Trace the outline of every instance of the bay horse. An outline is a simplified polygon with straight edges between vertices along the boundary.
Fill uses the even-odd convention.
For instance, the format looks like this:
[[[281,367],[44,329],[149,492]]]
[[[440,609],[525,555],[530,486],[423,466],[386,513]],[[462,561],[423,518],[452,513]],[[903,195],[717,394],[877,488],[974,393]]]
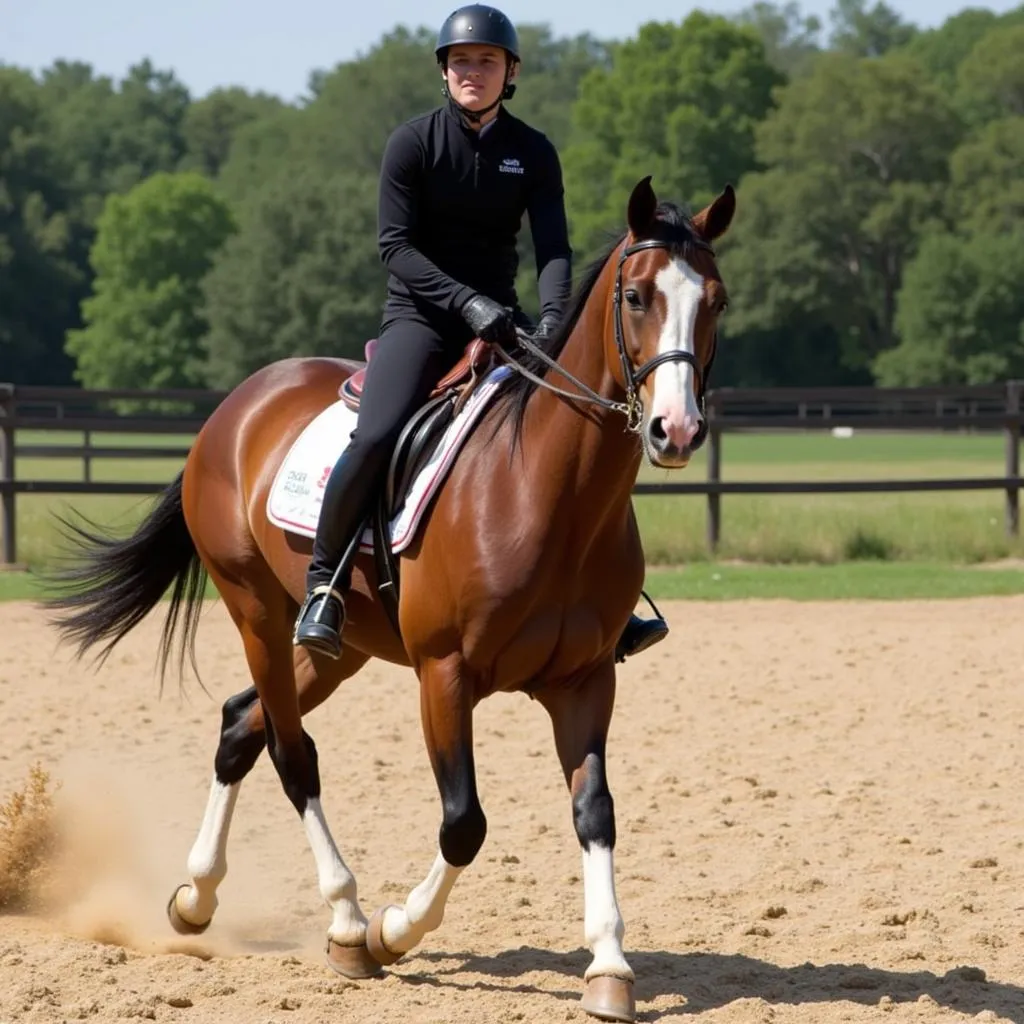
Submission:
[[[402,578],[396,631],[375,590],[375,563],[365,551],[356,555],[341,657],[337,661],[292,645],[292,628],[302,595],[311,542],[269,523],[265,508],[274,474],[302,428],[339,397],[339,387],[358,364],[327,358],[290,358],[259,369],[229,393],[204,423],[179,474],[132,536],[119,540],[76,526],[82,557],[64,576],[65,590],[46,602],[63,639],[77,642],[77,656],[103,640],[102,657],[172,589],[160,647],[162,670],[177,636],[180,669],[194,646],[207,578],[211,578],[240,634],[254,686],[226,700],[205,815],[186,864],[191,879],[173,892],[166,913],[178,932],[198,934],[211,924],[226,869],[226,844],[241,782],[266,746],[286,795],[300,815],[316,865],[320,892],[332,911],[326,945],[327,964],[346,977],[366,978],[399,960],[440,924],[449,892],[485,842],[486,823],[474,777],[473,716],[477,702],[497,692],[528,692],[549,714],[583,860],[585,939],[593,954],[583,978],[582,1007],[595,1018],[635,1020],[634,973],[623,953],[624,925],[614,885],[615,818],[604,764],[616,685],[615,644],[641,593],[645,562],[630,497],[644,452],[656,467],[683,469],[707,433],[704,396],[726,294],[712,245],[734,218],[735,195],[731,185],[691,219],[672,203],[659,203],[648,176],[633,188],[626,209],[627,230],[583,278],[558,331],[520,356],[496,352],[515,367],[442,483],[417,541],[400,556]],[[443,810],[433,865],[402,905],[388,905],[364,916],[355,879],[336,845],[321,808],[317,750],[301,720],[372,657],[413,668],[419,681],[422,731]]]

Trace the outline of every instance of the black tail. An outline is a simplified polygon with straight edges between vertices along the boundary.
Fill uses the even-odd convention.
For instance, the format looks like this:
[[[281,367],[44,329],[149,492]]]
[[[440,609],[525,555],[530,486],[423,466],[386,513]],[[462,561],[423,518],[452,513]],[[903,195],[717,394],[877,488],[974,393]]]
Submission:
[[[159,649],[161,688],[182,612],[184,616],[183,631],[179,643],[179,677],[183,675],[186,650],[198,680],[194,646],[207,576],[188,530],[182,508],[182,474],[162,493],[156,506],[131,536],[121,539],[101,534],[95,524],[89,523],[89,530],[59,517],[69,539],[84,557],[48,578],[57,593],[43,601],[43,606],[58,613],[53,619],[63,639],[76,643],[79,658],[95,644],[106,641],[99,658],[101,664],[116,644],[156,606],[169,587],[173,586]]]

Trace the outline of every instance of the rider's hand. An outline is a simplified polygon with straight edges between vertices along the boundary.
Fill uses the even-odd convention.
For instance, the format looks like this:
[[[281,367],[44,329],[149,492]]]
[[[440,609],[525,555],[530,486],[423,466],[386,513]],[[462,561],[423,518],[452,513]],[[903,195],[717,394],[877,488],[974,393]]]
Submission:
[[[514,346],[517,341],[516,329],[511,310],[484,295],[477,294],[467,301],[461,309],[461,315],[476,336],[487,342],[501,346]]]

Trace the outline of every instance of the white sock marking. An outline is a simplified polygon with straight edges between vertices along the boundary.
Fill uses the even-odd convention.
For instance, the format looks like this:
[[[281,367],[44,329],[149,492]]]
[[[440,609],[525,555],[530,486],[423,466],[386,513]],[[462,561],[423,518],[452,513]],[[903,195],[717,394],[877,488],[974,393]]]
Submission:
[[[412,890],[402,908],[389,908],[385,914],[382,927],[382,935],[385,945],[395,952],[406,952],[418,944],[427,933],[439,927],[443,920],[445,905],[455,883],[464,869],[448,864],[439,851],[427,876],[422,883]]]
[[[187,868],[192,885],[177,894],[177,911],[188,921],[197,925],[204,924],[211,919],[218,905],[216,891],[227,872],[226,849],[231,821],[241,784],[224,785],[215,778],[212,782],[202,823],[187,860]]]
[[[340,945],[357,945],[365,941],[366,919],[358,904],[356,880],[338,850],[326,822],[319,799],[309,799],[302,820],[317,867],[319,886],[323,898],[332,907],[333,917],[327,934]]]
[[[610,849],[592,843],[589,850],[583,852],[583,874],[585,907],[584,926],[585,938],[595,957],[585,973],[586,980],[598,975],[610,975],[634,981],[634,972],[625,959],[622,948],[624,924],[615,895],[613,854]]]

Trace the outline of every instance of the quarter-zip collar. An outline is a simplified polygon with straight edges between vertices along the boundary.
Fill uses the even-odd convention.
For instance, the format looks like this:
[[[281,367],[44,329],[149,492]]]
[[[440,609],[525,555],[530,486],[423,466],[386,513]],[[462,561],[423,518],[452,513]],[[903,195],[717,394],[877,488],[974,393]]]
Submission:
[[[454,121],[470,138],[481,138],[492,130],[507,117],[503,103],[499,105],[494,118],[478,129],[474,128],[468,124],[453,100],[449,97],[444,107],[446,117]]]

